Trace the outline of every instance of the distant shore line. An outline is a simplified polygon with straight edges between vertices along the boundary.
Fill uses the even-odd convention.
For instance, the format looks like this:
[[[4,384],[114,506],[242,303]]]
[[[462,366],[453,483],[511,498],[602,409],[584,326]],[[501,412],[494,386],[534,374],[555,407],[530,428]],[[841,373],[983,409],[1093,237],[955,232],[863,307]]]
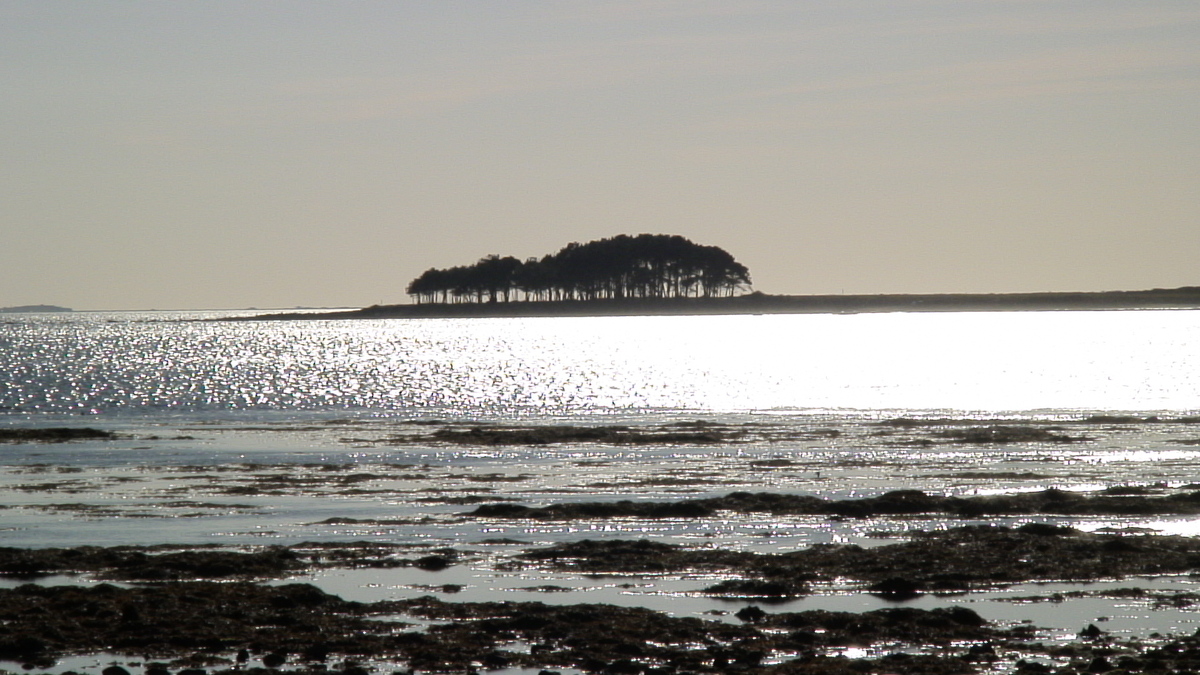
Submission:
[[[834,314],[904,312],[1003,311],[1060,311],[1200,308],[1200,287],[1133,291],[1008,293],[1004,294],[901,294],[879,295],[772,295],[757,293],[733,297],[691,298],[639,298],[596,300],[532,301],[375,305],[359,309],[327,312],[298,312],[263,314],[234,320],[299,320],[410,318],[491,318],[781,314]]]
[[[52,305],[22,305],[24,306],[0,307],[0,313],[69,313],[75,311],[69,308]]]

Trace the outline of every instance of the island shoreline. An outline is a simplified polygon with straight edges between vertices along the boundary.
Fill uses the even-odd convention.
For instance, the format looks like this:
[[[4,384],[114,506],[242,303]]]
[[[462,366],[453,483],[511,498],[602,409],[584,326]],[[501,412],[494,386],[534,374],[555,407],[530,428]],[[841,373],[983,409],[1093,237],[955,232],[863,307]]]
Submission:
[[[802,314],[841,314],[910,312],[1063,311],[1145,310],[1150,309],[1200,309],[1200,287],[1133,291],[1008,293],[1004,294],[901,294],[879,295],[772,295],[757,293],[731,297],[669,298],[638,298],[583,300],[437,303],[377,305],[347,311],[274,313],[234,318],[238,320],[286,320],[464,318],[585,317],[631,316]]]

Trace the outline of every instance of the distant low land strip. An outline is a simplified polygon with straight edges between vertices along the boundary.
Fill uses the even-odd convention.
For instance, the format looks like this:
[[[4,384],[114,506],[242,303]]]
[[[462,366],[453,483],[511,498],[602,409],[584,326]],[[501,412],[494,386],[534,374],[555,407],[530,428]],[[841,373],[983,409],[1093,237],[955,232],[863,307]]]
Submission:
[[[714,315],[911,312],[966,311],[1057,311],[1159,309],[1200,309],[1200,286],[1136,291],[1012,293],[1004,294],[779,295],[756,293],[731,297],[632,298],[616,299],[523,301],[470,303],[440,303],[376,305],[354,310],[330,312],[276,313],[249,317],[258,320],[327,319],[551,317],[674,315]]]
[[[72,309],[53,305],[22,305],[24,306],[6,307],[0,308],[0,313],[59,313],[72,312]]]

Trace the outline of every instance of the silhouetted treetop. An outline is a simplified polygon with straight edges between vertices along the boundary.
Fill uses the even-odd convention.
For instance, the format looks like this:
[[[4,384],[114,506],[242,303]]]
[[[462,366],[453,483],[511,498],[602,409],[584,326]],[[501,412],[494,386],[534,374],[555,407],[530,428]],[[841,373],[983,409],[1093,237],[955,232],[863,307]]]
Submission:
[[[681,236],[641,234],[636,236],[622,235],[581,244],[572,242],[556,253],[521,261],[513,257],[487,256],[472,265],[428,270],[410,283],[406,291],[419,302],[491,302],[519,300],[576,300],[731,296],[750,287],[749,270],[721,248],[696,244]]]

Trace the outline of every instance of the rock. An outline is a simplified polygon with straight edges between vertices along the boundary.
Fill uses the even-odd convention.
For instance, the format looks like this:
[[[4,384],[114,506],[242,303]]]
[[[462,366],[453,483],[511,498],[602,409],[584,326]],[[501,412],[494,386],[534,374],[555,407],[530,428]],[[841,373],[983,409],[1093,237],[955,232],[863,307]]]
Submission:
[[[107,431],[91,428],[81,428],[16,428],[0,429],[0,442],[15,443],[59,443],[78,440],[110,440],[116,438],[116,434]]]
[[[413,566],[426,571],[441,571],[453,565],[454,561],[446,556],[440,555],[432,555],[420,558],[414,561]]]
[[[938,432],[938,436],[958,442],[976,444],[999,444],[1039,442],[1070,443],[1091,440],[1086,437],[1073,437],[1044,428],[1028,426],[990,425],[992,426],[949,430]]]
[[[898,577],[892,577],[872,585],[869,590],[875,595],[890,601],[903,601],[913,599],[922,596],[922,588],[920,584],[909,579]]]
[[[1078,531],[1070,527],[1059,526],[1043,523],[1027,523],[1017,528],[1017,531],[1024,534],[1030,534],[1042,536],[1058,536],[1069,535]]]
[[[791,582],[784,580],[728,580],[703,589],[707,593],[718,595],[726,595],[750,597],[777,598],[781,599],[807,595],[810,589],[807,584]]]
[[[760,608],[752,605],[744,608],[736,613],[735,614],[736,617],[741,620],[748,623],[757,623],[766,617],[767,613]]]

